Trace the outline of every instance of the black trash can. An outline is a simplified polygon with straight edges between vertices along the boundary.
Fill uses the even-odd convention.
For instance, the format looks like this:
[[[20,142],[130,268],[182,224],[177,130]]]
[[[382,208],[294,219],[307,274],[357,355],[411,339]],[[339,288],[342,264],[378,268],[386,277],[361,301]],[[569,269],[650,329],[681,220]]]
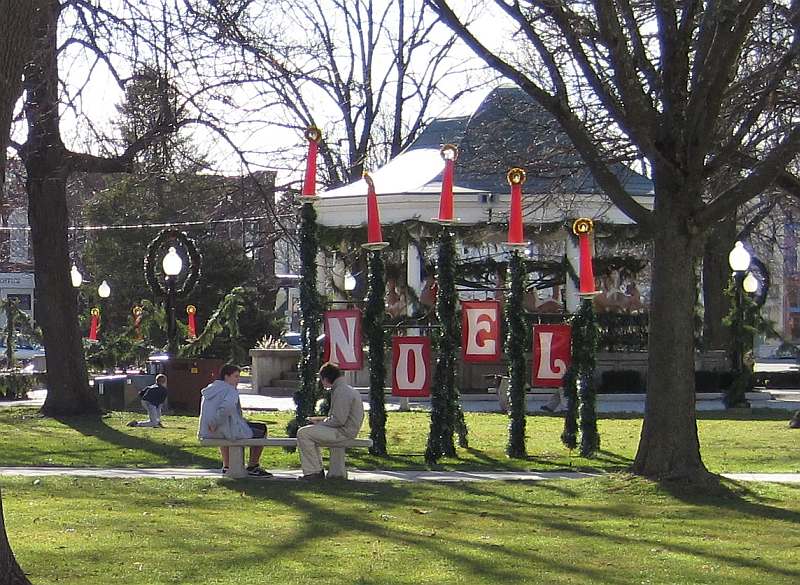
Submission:
[[[99,376],[94,378],[94,387],[98,400],[99,405],[106,411],[120,411],[125,409],[125,388],[127,376],[123,374],[117,375]]]

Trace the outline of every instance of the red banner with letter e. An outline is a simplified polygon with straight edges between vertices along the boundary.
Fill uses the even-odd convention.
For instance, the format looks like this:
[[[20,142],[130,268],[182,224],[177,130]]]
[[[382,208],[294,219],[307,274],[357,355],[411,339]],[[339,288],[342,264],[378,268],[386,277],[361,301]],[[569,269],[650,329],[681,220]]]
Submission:
[[[561,387],[562,379],[571,362],[571,327],[567,325],[536,325],[533,329],[533,352],[532,383],[533,387]]]
[[[356,309],[326,311],[323,316],[325,336],[324,349],[324,361],[330,361],[336,363],[341,370],[360,370],[363,365],[362,340],[362,315],[360,310]]]
[[[496,362],[500,360],[501,351],[500,330],[500,301],[462,301],[461,305],[462,311],[462,357],[465,362],[479,363],[484,362]]]
[[[421,336],[401,336],[392,338],[392,395],[402,397],[425,397],[430,395],[431,371],[431,343],[429,337]]]

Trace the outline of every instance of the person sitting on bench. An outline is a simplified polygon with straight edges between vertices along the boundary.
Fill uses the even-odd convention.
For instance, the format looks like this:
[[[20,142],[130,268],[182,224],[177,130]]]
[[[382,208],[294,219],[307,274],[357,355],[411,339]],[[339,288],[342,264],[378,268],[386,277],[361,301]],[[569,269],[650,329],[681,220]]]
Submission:
[[[247,421],[243,418],[237,386],[240,376],[240,368],[232,364],[225,364],[220,371],[219,378],[202,390],[198,438],[222,438],[232,440],[266,437],[266,424]],[[259,467],[259,462],[263,447],[259,446],[250,446],[247,475],[257,477],[270,477],[273,475]],[[229,466],[229,447],[220,447],[223,463],[222,474],[226,473]]]
[[[346,382],[339,367],[329,361],[320,368],[319,377],[323,386],[331,391],[329,417],[309,417],[310,424],[299,429],[297,433],[297,441],[303,473],[302,480],[319,480],[325,478],[320,449],[322,445],[330,448],[330,462],[328,478],[347,478],[345,463],[345,448],[336,445],[357,437],[364,418],[364,409],[360,393]]]

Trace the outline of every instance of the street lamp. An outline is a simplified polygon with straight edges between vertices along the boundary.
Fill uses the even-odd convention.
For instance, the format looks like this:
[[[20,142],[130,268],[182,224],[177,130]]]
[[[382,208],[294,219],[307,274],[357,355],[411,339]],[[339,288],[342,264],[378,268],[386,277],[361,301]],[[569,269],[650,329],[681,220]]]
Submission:
[[[170,247],[162,262],[162,267],[166,277],[165,279],[167,290],[166,296],[167,328],[168,350],[169,355],[174,357],[177,352],[176,317],[175,313],[176,287],[177,278],[181,271],[183,266],[182,260],[176,251],[176,247]]]
[[[177,353],[178,345],[176,319],[176,299],[190,293],[199,279],[202,259],[194,243],[185,233],[171,229],[162,231],[148,246],[144,264],[146,280],[153,292],[164,297],[167,320],[167,331],[168,353],[173,359]],[[180,245],[188,260],[188,265],[184,270],[184,261],[174,244]],[[167,251],[161,259],[160,266],[163,279],[158,273],[158,259],[166,247]],[[181,278],[182,272],[187,274],[185,278]]]
[[[106,280],[103,280],[99,286],[97,290],[99,297],[105,299],[109,297],[111,293],[111,289]]]
[[[746,271],[750,268],[751,256],[741,241],[737,241],[728,256],[729,266],[733,272],[734,284],[734,313],[735,317],[733,366],[738,373],[744,372],[744,339],[743,322],[744,318],[743,291],[754,292],[758,287],[758,282],[752,274]]]
[[[83,281],[82,275],[75,264],[73,264],[70,273],[71,281],[73,288],[79,288]]]

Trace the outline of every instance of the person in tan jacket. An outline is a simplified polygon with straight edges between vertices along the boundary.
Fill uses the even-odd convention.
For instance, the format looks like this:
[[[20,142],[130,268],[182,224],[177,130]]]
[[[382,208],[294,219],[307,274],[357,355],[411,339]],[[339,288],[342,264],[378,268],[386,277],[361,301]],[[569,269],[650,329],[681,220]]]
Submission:
[[[299,429],[297,433],[297,442],[303,474],[302,480],[319,480],[325,478],[320,447],[328,447],[330,452],[329,478],[347,478],[345,463],[345,448],[336,445],[357,437],[364,419],[364,410],[360,393],[346,382],[339,367],[329,362],[324,364],[319,371],[319,378],[324,387],[330,390],[330,408],[328,417],[309,417],[310,424]]]

